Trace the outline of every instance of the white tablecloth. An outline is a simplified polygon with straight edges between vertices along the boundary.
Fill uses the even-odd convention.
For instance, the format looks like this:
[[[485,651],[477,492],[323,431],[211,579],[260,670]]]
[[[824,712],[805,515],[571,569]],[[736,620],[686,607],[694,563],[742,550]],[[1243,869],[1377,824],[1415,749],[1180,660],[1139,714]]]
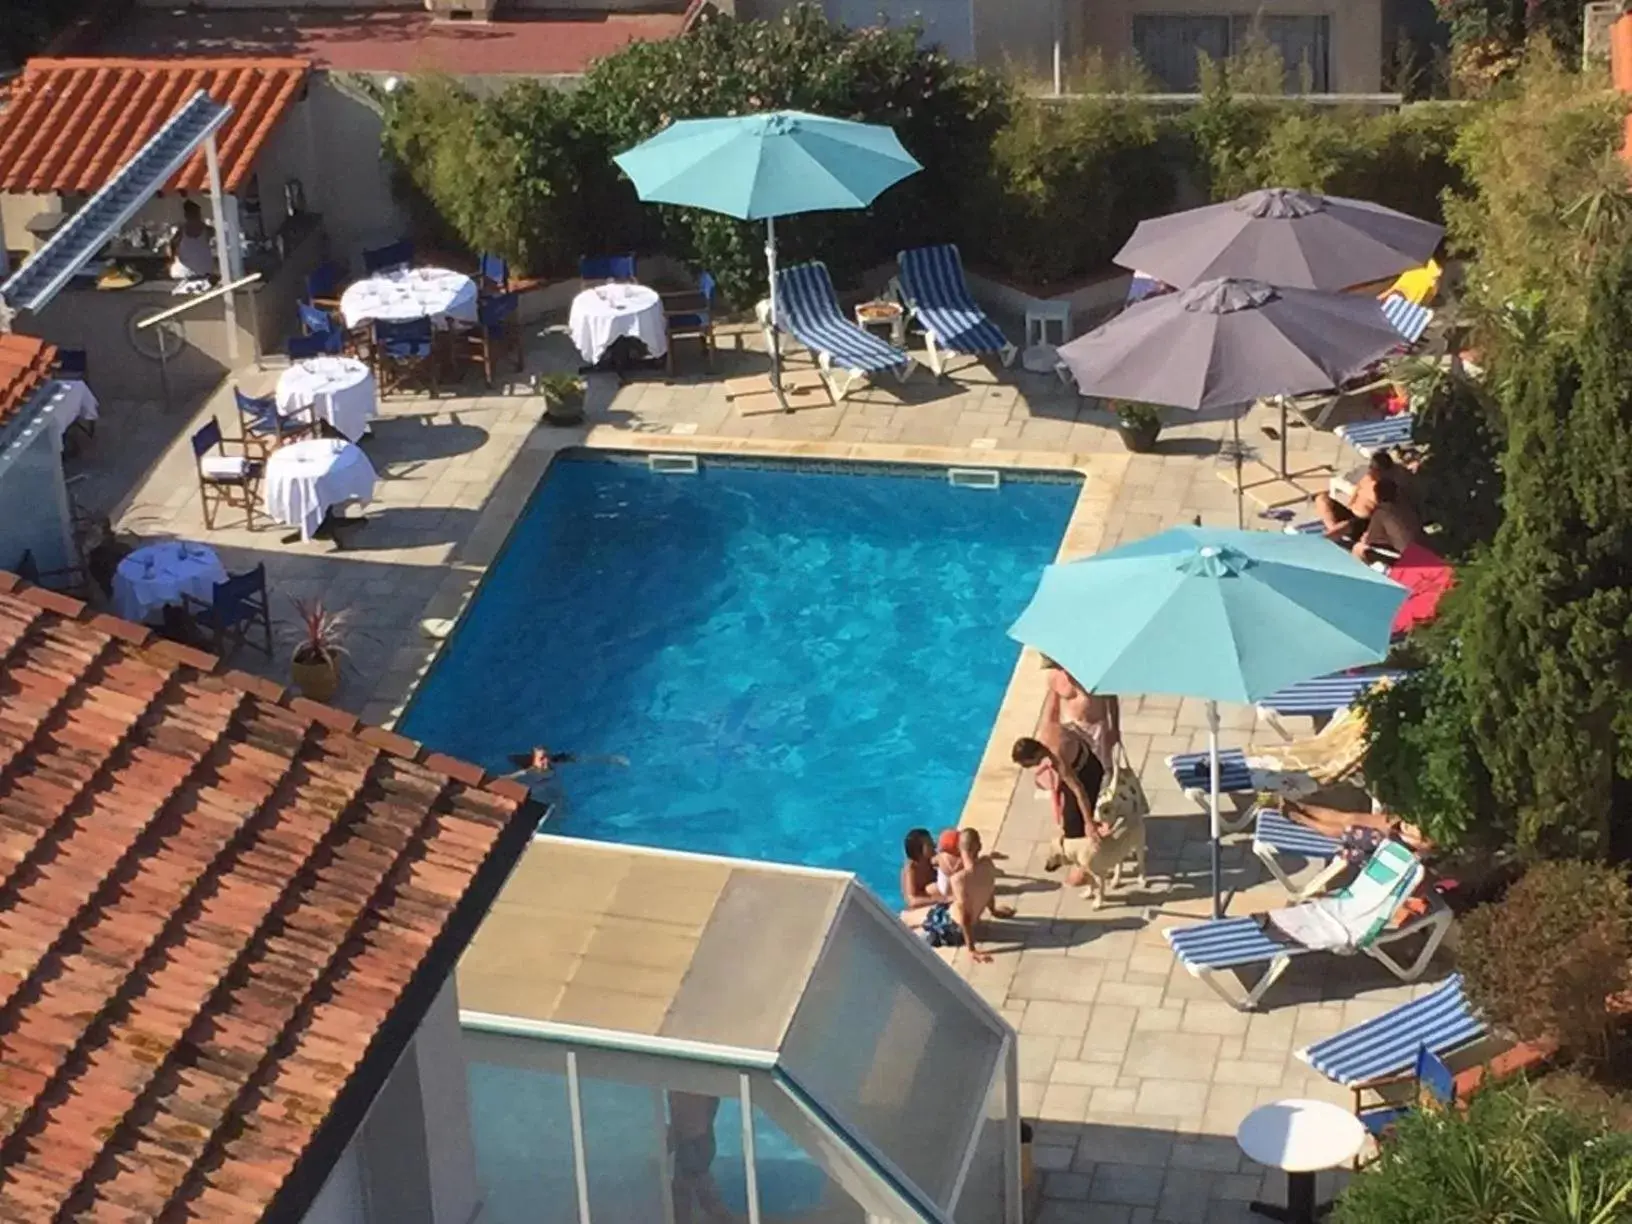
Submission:
[[[434,326],[445,327],[452,321],[474,323],[477,319],[477,284],[471,277],[458,272],[435,268],[417,268],[383,273],[357,281],[345,289],[340,300],[340,310],[346,326],[352,328],[368,321],[401,322],[430,317]]]
[[[351,441],[358,441],[367,431],[369,421],[376,415],[377,399],[375,379],[365,363],[355,358],[339,356],[323,356],[296,362],[279,377],[275,392],[276,405],[280,415],[286,416],[314,409],[319,417]]]
[[[652,357],[665,355],[668,345],[665,316],[660,296],[651,288],[637,284],[615,283],[581,291],[572,301],[569,322],[571,339],[586,362],[593,364],[600,360],[614,341],[627,335],[639,339]]]
[[[323,438],[299,441],[279,448],[268,457],[264,479],[264,509],[275,521],[299,528],[303,539],[310,540],[330,508],[354,500],[366,505],[371,498],[377,474],[362,449],[343,439]]]
[[[94,394],[83,380],[76,379],[54,380],[49,388],[49,426],[55,435],[60,449],[67,429],[79,419],[94,421],[99,419],[98,402]]]
[[[202,544],[171,540],[135,549],[118,564],[113,579],[113,607],[118,617],[138,623],[158,619],[165,605],[180,604],[183,593],[206,603],[212,602],[215,584],[227,581],[228,575],[214,550]]]

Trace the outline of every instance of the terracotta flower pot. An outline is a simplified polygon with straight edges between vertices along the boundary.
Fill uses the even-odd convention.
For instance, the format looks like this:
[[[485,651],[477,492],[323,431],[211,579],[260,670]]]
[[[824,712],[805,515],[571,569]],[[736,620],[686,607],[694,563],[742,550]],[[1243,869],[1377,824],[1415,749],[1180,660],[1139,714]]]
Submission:
[[[294,684],[306,698],[325,703],[333,697],[339,687],[339,664],[336,658],[323,658],[312,661],[304,661],[298,651],[291,659],[291,677]]]

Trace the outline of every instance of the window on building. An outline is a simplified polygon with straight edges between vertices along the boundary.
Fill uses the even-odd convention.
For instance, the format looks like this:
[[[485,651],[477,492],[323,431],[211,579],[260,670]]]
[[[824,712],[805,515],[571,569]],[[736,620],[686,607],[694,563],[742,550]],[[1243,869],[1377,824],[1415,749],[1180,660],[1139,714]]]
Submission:
[[[1133,48],[1142,65],[1164,91],[1188,94],[1199,90],[1199,56],[1203,53],[1216,61],[1245,50],[1255,31],[1280,53],[1286,69],[1287,92],[1330,93],[1329,56],[1329,17],[1324,15],[1288,16],[1248,14],[1223,15],[1159,14],[1133,17]]]

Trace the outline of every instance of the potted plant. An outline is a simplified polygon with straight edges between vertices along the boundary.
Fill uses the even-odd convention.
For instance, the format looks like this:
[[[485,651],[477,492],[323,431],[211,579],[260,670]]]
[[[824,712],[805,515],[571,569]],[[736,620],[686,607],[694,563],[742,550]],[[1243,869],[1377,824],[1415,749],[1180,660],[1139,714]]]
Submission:
[[[342,642],[347,614],[327,610],[321,600],[304,600],[297,598],[293,600],[300,626],[300,636],[293,653],[291,663],[291,680],[305,697],[324,703],[333,697],[339,685],[341,659],[345,652]]]
[[[535,383],[535,391],[545,399],[545,417],[551,424],[565,426],[580,424],[584,417],[585,381],[576,375],[564,374],[547,374],[539,377]]]
[[[1134,453],[1147,453],[1153,450],[1160,432],[1161,421],[1157,410],[1149,404],[1134,402],[1118,402],[1113,407],[1117,417],[1119,433],[1126,448]]]

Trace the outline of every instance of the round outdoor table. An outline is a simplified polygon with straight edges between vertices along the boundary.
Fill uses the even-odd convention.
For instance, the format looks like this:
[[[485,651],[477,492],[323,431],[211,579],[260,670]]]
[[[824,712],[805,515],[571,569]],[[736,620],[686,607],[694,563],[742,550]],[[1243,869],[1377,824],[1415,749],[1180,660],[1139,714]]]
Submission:
[[[581,291],[572,301],[569,318],[569,334],[586,363],[593,365],[599,362],[614,342],[623,337],[632,337],[640,341],[653,359],[665,355],[668,347],[665,313],[659,293],[646,286],[627,283],[613,283]]]
[[[274,450],[267,460],[264,479],[265,512],[275,521],[298,528],[303,540],[311,540],[329,509],[353,500],[366,505],[371,498],[377,475],[364,452],[351,442],[333,438],[317,438],[292,443]]]
[[[1330,1103],[1303,1099],[1290,1099],[1259,1107],[1242,1119],[1237,1132],[1238,1145],[1250,1159],[1288,1173],[1288,1203],[1284,1206],[1255,1201],[1249,1205],[1253,1213],[1292,1224],[1313,1224],[1320,1212],[1316,1205],[1316,1172],[1341,1165],[1354,1157],[1365,1143],[1366,1130],[1352,1112]]]
[[[322,356],[296,362],[279,377],[275,392],[276,405],[280,416],[289,416],[311,410],[351,442],[359,441],[369,429],[368,422],[376,415],[377,395],[374,376],[366,364],[355,358],[340,356]]]
[[[435,327],[447,328],[453,322],[475,323],[477,319],[477,284],[470,276],[451,270],[426,267],[391,271],[360,280],[347,287],[340,298],[340,312],[348,329],[370,321],[402,322],[429,317]]]
[[[228,575],[216,552],[206,545],[180,540],[169,540],[137,548],[120,561],[114,573],[112,591],[114,611],[120,618],[138,623],[161,619],[165,606],[180,604],[184,594],[206,603],[213,602],[215,584],[227,581]]]

